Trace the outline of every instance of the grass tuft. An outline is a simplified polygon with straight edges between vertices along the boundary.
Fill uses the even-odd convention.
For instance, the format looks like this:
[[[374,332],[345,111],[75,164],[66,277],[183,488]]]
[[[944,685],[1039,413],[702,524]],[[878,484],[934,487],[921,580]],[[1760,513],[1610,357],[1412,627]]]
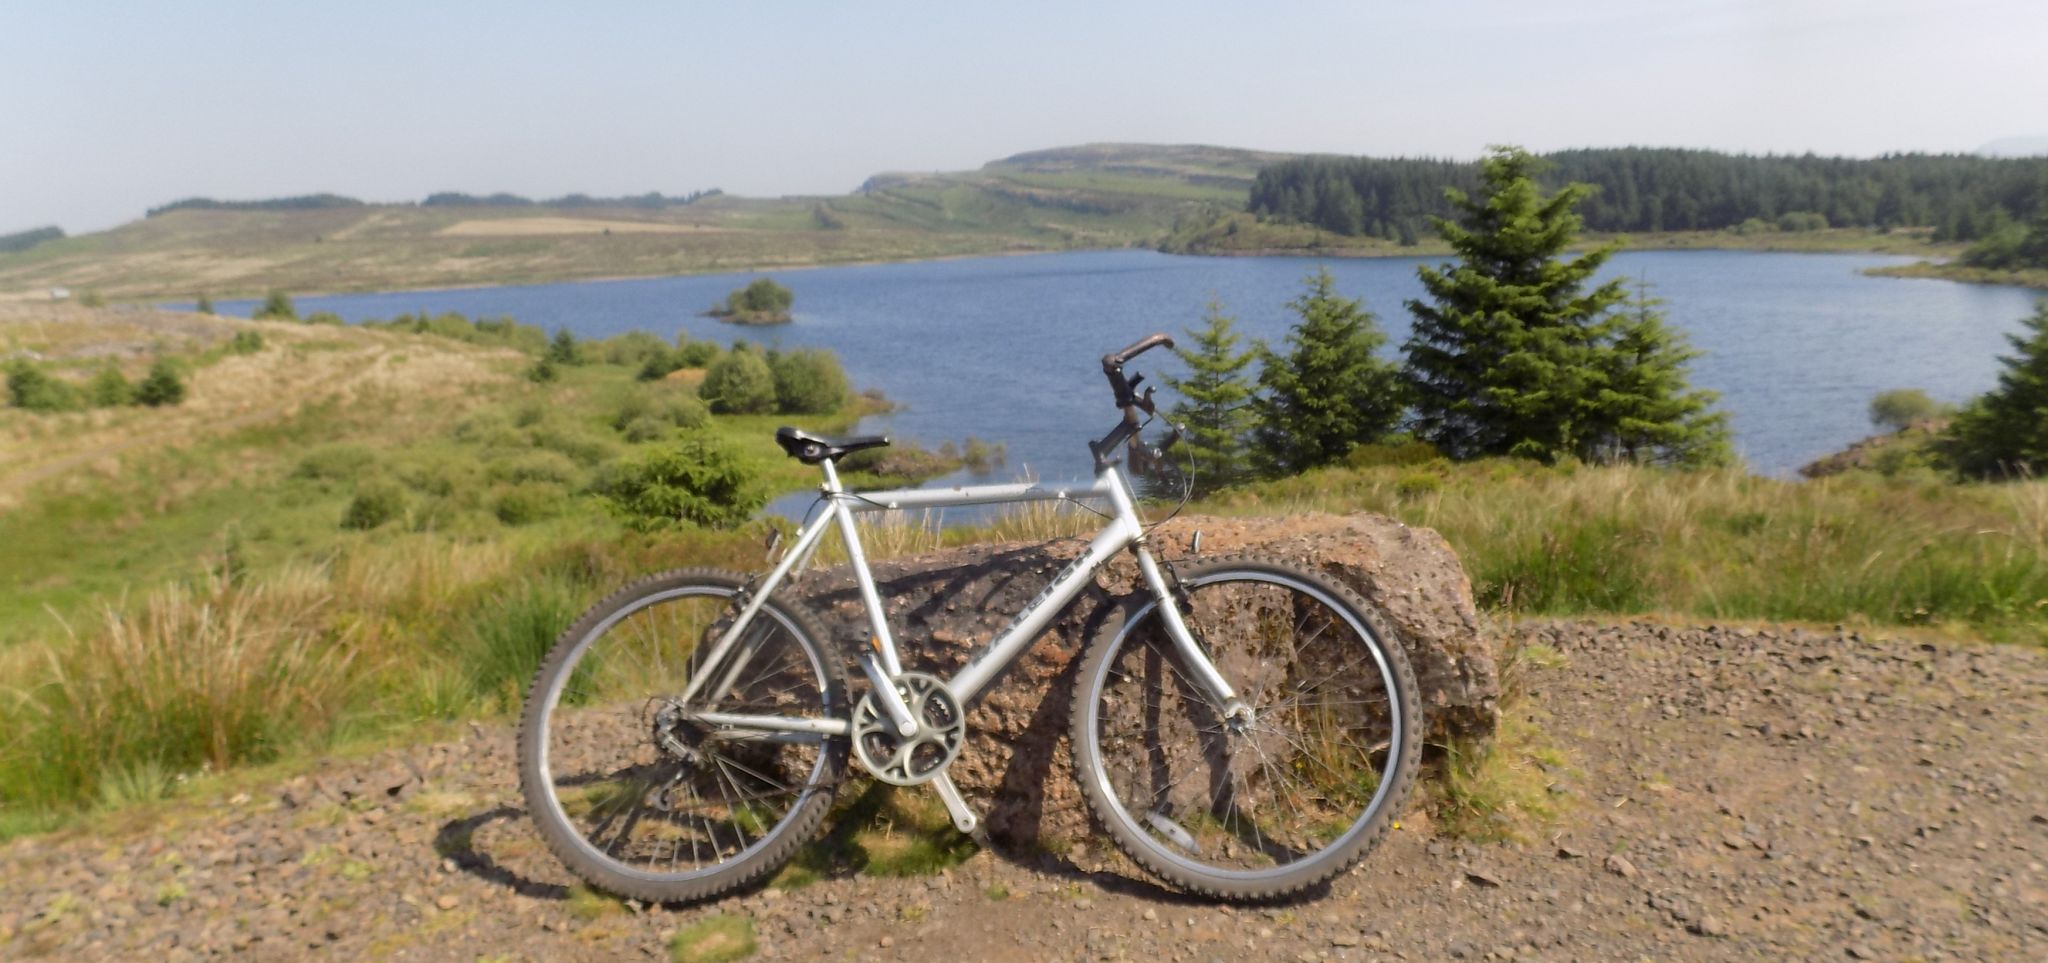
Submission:
[[[753,955],[757,947],[753,923],[749,917],[727,914],[718,914],[705,917],[679,930],[670,942],[670,954],[675,963],[730,963]]]

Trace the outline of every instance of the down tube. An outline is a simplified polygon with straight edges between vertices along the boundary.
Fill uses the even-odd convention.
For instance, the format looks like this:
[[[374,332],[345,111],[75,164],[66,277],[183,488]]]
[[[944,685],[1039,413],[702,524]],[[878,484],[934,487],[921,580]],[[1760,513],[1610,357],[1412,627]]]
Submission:
[[[1004,667],[1020,655],[1089,582],[1091,576],[1116,553],[1130,546],[1140,533],[1137,523],[1130,516],[1121,515],[1091,541],[1088,551],[1060,572],[1000,636],[946,683],[947,690],[963,705],[970,703]]]

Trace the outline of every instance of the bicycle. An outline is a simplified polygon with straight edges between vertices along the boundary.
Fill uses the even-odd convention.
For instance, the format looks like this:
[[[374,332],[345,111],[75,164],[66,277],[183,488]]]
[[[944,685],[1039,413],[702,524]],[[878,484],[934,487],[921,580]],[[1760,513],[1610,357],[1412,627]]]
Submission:
[[[1091,811],[1119,848],[1154,876],[1190,892],[1227,900],[1267,900],[1297,895],[1352,868],[1380,841],[1414,782],[1423,725],[1412,671],[1381,617],[1355,593],[1323,576],[1282,562],[1237,556],[1163,565],[1152,557],[1119,453],[1156,414],[1152,392],[1122,370],[1133,357],[1173,341],[1158,333],[1101,359],[1122,420],[1091,447],[1095,482],[1079,490],[1026,483],[948,489],[847,492],[835,465],[844,454],[888,444],[881,436],[836,441],[785,427],[776,438],[789,455],[822,470],[821,515],[806,523],[765,577],[694,567],[648,577],[601,601],[562,634],[538,671],[523,709],[519,746],[522,791],[543,839],[566,866],[598,888],[653,903],[713,898],[764,880],[818,833],[852,757],[871,777],[896,786],[933,786],[958,829],[987,844],[978,819],[946,771],[964,747],[969,706],[1116,554],[1131,552],[1143,582],[1084,648],[1069,721],[1074,769]],[[1107,501],[1107,524],[1010,624],[950,678],[904,669],[854,524],[856,512],[1038,501]],[[853,701],[841,655],[815,616],[781,589],[836,526],[869,623],[856,661],[867,690]]]

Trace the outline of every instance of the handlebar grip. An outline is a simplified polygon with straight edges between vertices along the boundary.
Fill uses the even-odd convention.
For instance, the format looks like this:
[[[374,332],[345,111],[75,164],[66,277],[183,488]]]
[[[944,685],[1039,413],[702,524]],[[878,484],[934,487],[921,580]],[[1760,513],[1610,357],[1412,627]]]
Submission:
[[[1103,363],[1106,369],[1121,365],[1139,354],[1156,347],[1163,345],[1169,348],[1174,346],[1173,338],[1164,333],[1155,333],[1116,352],[1104,356]]]

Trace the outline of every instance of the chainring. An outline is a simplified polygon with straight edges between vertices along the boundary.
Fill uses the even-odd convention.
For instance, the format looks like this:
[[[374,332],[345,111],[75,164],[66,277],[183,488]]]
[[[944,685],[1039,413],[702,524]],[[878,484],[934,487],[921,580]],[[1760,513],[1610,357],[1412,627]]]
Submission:
[[[911,736],[901,736],[871,691],[855,707],[852,730],[854,755],[875,778],[895,786],[916,786],[936,778],[958,756],[964,745],[966,722],[964,710],[939,678],[922,672],[904,672],[894,682],[918,729]]]

